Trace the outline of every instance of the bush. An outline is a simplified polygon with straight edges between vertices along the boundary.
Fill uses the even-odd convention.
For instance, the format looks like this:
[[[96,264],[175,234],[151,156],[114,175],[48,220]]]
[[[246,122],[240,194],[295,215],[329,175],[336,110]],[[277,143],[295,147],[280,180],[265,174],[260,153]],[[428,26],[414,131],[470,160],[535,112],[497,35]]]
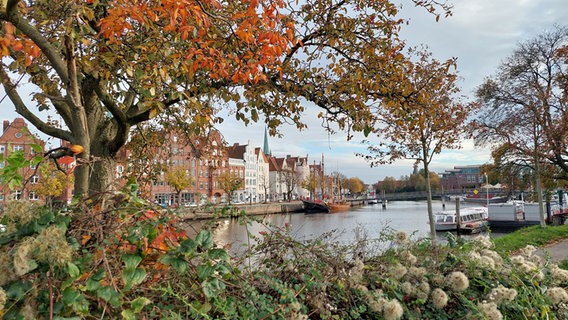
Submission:
[[[334,243],[332,233],[306,242],[296,241],[285,227],[266,226],[270,231],[258,236],[244,256],[234,257],[214,243],[213,233],[214,223],[191,239],[181,230],[174,214],[154,208],[139,199],[126,194],[116,198],[102,211],[100,204],[85,202],[66,212],[56,212],[21,201],[7,203],[1,223],[8,229],[0,237],[0,308],[3,319],[77,319],[81,318],[168,319],[477,319],[527,318],[568,319],[567,271],[533,254],[535,247],[528,246],[513,256],[502,255],[494,251],[492,240],[480,236],[466,243],[449,235],[447,244],[433,247],[429,239],[415,239],[407,234],[386,228],[378,239],[366,239],[363,235],[349,246]],[[243,212],[238,215],[243,223],[251,223]],[[218,215],[234,215],[234,211],[226,210]]]

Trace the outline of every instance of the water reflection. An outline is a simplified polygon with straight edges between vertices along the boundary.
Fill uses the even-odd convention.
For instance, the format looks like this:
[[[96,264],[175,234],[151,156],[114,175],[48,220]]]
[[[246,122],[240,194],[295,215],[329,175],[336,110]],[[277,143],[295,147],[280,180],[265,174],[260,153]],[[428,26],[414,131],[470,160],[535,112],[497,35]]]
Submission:
[[[430,231],[428,221],[427,206],[425,201],[396,201],[390,202],[385,209],[379,204],[359,207],[347,212],[327,214],[306,214],[302,213],[284,214],[276,214],[258,217],[267,224],[279,228],[288,228],[293,237],[299,241],[314,239],[326,233],[332,233],[331,241],[343,244],[351,244],[363,233],[369,239],[377,239],[385,228],[391,228],[397,231],[403,231],[413,236],[413,239],[424,238],[429,238]],[[244,252],[247,246],[252,244],[252,239],[247,236],[247,232],[254,236],[258,236],[269,229],[262,223],[253,223],[247,226],[239,224],[238,219],[226,219],[219,221],[214,233],[216,243],[221,246],[230,247],[232,252],[236,254]],[[196,221],[191,223],[193,229],[188,229],[191,235],[195,234],[194,230],[198,230],[206,221]],[[434,211],[442,210],[442,202],[434,200],[433,207]],[[439,241],[445,241],[445,233],[437,233]],[[446,203],[446,209],[450,208]]]

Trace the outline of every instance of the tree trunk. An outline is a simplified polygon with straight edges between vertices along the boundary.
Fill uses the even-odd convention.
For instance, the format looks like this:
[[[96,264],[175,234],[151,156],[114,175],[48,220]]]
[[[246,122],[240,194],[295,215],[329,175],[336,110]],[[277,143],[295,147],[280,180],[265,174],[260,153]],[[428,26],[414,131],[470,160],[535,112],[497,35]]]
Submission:
[[[435,227],[435,223],[432,205],[432,194],[431,190],[429,170],[427,161],[424,161],[424,170],[426,183],[427,199],[427,208],[430,227],[430,231],[432,240],[432,244],[435,245],[437,244],[437,237]]]
[[[94,162],[92,166],[90,182],[89,191],[89,195],[102,195],[102,193],[114,191],[115,187],[113,183],[115,179],[115,174],[116,160],[110,156],[97,158]]]

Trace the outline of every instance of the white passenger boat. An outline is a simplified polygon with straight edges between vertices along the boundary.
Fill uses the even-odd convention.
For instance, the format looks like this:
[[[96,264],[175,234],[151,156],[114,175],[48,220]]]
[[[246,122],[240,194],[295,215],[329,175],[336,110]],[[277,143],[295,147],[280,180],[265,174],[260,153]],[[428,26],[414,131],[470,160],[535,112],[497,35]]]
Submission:
[[[487,226],[487,214],[488,212],[486,207],[468,207],[460,209],[460,230],[466,232],[478,232]],[[456,210],[447,210],[436,213],[434,218],[435,222],[435,231],[452,231],[457,230]]]

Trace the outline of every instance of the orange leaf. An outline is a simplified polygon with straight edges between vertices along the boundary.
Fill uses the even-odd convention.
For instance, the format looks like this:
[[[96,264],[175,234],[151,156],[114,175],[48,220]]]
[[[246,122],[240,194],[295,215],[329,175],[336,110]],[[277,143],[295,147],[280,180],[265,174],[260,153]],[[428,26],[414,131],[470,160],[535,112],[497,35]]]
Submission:
[[[57,160],[59,164],[62,164],[67,165],[71,164],[76,161],[75,160],[73,157],[67,156],[63,156]]]
[[[81,245],[85,245],[92,237],[89,235],[84,235],[82,236]]]

